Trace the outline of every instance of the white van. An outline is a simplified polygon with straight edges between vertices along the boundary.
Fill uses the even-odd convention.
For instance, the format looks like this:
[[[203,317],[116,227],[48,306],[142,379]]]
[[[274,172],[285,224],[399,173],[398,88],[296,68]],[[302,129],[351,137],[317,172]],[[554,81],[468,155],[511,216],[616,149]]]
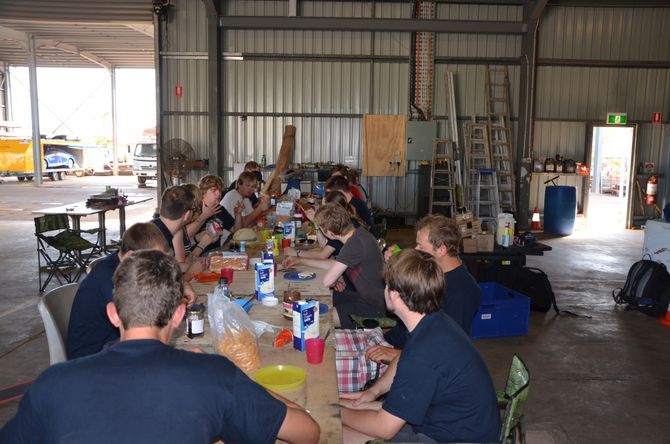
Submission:
[[[157,150],[155,141],[141,141],[137,143],[133,152],[133,173],[137,178],[139,186],[142,187],[146,186],[146,180],[157,180]]]

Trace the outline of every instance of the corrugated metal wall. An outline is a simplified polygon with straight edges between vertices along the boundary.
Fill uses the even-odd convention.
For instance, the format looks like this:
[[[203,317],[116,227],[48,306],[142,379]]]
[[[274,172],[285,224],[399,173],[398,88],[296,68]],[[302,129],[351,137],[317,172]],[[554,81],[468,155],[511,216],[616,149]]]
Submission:
[[[627,112],[629,120],[638,121],[650,121],[652,111],[661,111],[670,109],[670,69],[624,68],[545,66],[540,66],[537,72],[536,119],[579,120],[595,120],[605,122],[606,112]]]
[[[657,61],[661,60],[666,61],[670,60],[670,29],[667,25],[670,21],[670,8],[630,8],[556,7],[548,6],[542,18],[539,40],[539,51],[540,57],[559,59],[608,60],[630,61],[635,60]]]
[[[343,162],[346,155],[361,159],[361,115],[368,113],[389,114],[407,114],[409,92],[408,63],[374,63],[368,58],[357,61],[345,60],[284,60],[280,55],[343,56],[399,56],[407,59],[410,46],[409,33],[402,34],[334,31],[264,31],[235,30],[223,32],[223,51],[272,55],[270,60],[224,62],[225,99],[223,114],[235,114],[224,117],[224,135],[225,163],[259,160],[264,153],[269,164],[275,162],[285,125],[292,124],[297,127],[296,146],[293,158],[294,162]],[[406,4],[390,4],[373,8],[371,3],[339,2],[303,2],[300,15],[324,17],[377,17],[397,18],[410,16],[411,8]],[[238,2],[227,3],[226,15],[262,15],[281,16],[288,14],[286,2]],[[388,179],[374,180],[363,178],[364,187],[375,189],[375,202],[384,208],[395,204],[387,198],[398,193],[386,194]],[[252,112],[263,115],[241,117]],[[403,184],[399,186],[405,191],[404,179],[399,179]],[[233,180],[229,172],[225,180]]]
[[[362,113],[408,114],[410,33],[323,31],[222,30],[221,34],[223,52],[244,54],[245,61],[222,61],[223,165],[260,158],[264,153],[269,163],[275,160],[284,126],[291,123],[297,127],[295,162],[343,161],[346,155],[360,158]],[[588,121],[603,121],[607,111],[623,111],[640,124],[638,144],[643,158],[660,163],[668,127],[646,124],[652,111],[662,111],[666,120],[670,105],[669,28],[662,25],[670,18],[670,8],[588,8],[548,6],[539,30],[537,83],[533,150],[535,157],[559,154],[583,161]],[[208,132],[207,117],[208,101],[206,47],[206,17],[201,2],[177,1],[164,40],[166,47],[164,88],[170,135],[188,139],[202,156],[207,154]],[[521,55],[521,37],[504,35],[438,34],[436,39],[435,94],[434,101],[440,136],[446,136],[445,71],[455,72],[457,114],[461,120],[484,115],[485,63],[508,63]],[[411,2],[299,2],[299,15],[321,17],[411,18]],[[410,163],[407,178],[363,178],[376,206],[410,214],[416,210],[416,165]],[[521,21],[523,8],[516,6],[438,3],[437,18],[457,20]],[[223,15],[287,16],[288,1],[225,1]],[[510,69],[513,120],[518,114],[519,66],[513,63]],[[538,206],[544,194],[533,181],[530,207]],[[183,85],[184,97],[178,100],[172,93],[176,84]],[[227,183],[233,178],[226,172]]]
[[[230,148],[225,161],[243,162],[266,155],[269,162],[273,162],[280,143],[283,126],[292,122],[297,128],[295,162],[343,162],[346,155],[361,159],[361,132],[360,115],[367,113],[384,114],[408,114],[410,33],[364,32],[234,30],[223,32],[223,51],[258,54],[261,60],[224,62],[225,98],[224,102],[225,146]],[[455,71],[458,116],[484,115],[484,65],[466,64],[437,64],[436,68],[435,97],[435,114],[442,117],[439,121],[440,135],[446,136],[446,107],[444,74],[446,70]],[[518,57],[521,37],[460,34],[438,35],[436,41],[436,57],[480,57],[485,58]],[[378,3],[366,2],[302,2],[299,15],[323,17],[411,18],[411,3]],[[370,191],[375,205],[395,212],[412,214],[416,212],[416,162],[410,162],[407,178],[363,178],[363,183]],[[437,17],[447,19],[517,21],[521,18],[521,8],[439,4]],[[234,1],[227,3],[224,15],[262,15],[281,16],[289,13],[285,2]],[[361,60],[285,60],[281,55],[297,55],[361,56]],[[517,66],[511,68],[512,90],[518,89],[519,74]],[[372,57],[394,57],[398,59],[371,62]],[[516,111],[518,102],[515,98],[512,108]],[[301,115],[290,117],[284,114],[296,113]]]
[[[161,130],[165,141],[175,138],[180,138],[188,142],[194,149],[196,159],[209,158],[209,125],[207,113],[209,108],[209,96],[207,80],[207,21],[204,7],[202,2],[181,1],[170,9],[170,19],[167,24],[162,24],[162,38],[159,56],[162,64],[160,75],[162,88],[161,92],[162,112]],[[199,172],[192,172],[186,181],[196,182],[203,173]],[[182,87],[182,96],[177,98],[176,87]]]
[[[546,8],[541,24],[538,39],[538,64],[535,103],[535,116],[537,120],[534,126],[533,153],[534,158],[559,154],[584,162],[588,144],[586,132],[590,122],[604,123],[608,112],[626,112],[630,122],[638,124],[637,149],[637,161],[655,162],[662,173],[668,174],[666,138],[668,129],[667,121],[670,110],[670,28],[666,25],[670,19],[670,8],[601,8],[559,7],[551,6]],[[543,193],[534,177],[530,207],[543,205]],[[664,125],[650,123],[653,112],[663,112]]]

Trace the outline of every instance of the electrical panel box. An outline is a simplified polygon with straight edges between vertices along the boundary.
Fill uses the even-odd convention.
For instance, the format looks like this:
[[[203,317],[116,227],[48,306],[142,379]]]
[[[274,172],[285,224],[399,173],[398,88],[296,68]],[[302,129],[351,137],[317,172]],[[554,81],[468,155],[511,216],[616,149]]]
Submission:
[[[432,160],[432,140],[437,137],[437,121],[407,121],[406,133],[407,139],[406,160]]]

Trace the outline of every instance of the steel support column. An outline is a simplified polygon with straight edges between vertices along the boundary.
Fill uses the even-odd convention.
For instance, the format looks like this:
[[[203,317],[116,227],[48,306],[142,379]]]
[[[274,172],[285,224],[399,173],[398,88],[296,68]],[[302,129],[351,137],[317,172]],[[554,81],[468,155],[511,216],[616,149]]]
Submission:
[[[116,69],[112,66],[110,70],[111,92],[112,135],[112,147],[113,169],[113,175],[116,176],[119,174],[118,167],[118,147],[117,108],[116,79]]]
[[[514,159],[515,159],[517,212],[516,217],[519,229],[527,229],[530,215],[530,174],[532,170],[532,151],[534,116],[534,91],[536,68],[536,51],[537,31],[540,19],[546,0],[531,1],[527,0],[524,6],[524,20],[527,24],[527,31],[522,37],[519,94],[519,119],[517,141]]]
[[[163,124],[162,113],[164,109],[164,102],[162,98],[163,85],[162,78],[163,65],[161,53],[163,50],[163,32],[162,25],[164,24],[159,14],[154,14],[154,45],[155,51],[154,55],[155,65],[156,113],[156,133],[157,155],[157,198],[158,206],[160,206],[160,199],[164,190],[170,185],[163,177],[162,164],[162,147],[164,144],[164,138],[162,130]]]
[[[207,81],[209,94],[208,123],[209,131],[209,172],[219,176],[223,176],[224,168],[228,166],[232,167],[233,165],[225,165],[226,153],[223,153],[221,120],[220,117],[222,88],[223,82],[220,56],[222,44],[223,32],[219,33],[219,9],[220,3],[213,0],[208,0],[204,2],[207,13],[207,31],[208,61],[207,65],[208,77]]]
[[[36,45],[34,35],[30,35],[29,40],[29,76],[30,92],[31,114],[32,135],[33,155],[34,177],[34,183],[37,187],[42,184],[42,161],[41,138],[39,122],[38,96],[37,83],[36,60]]]

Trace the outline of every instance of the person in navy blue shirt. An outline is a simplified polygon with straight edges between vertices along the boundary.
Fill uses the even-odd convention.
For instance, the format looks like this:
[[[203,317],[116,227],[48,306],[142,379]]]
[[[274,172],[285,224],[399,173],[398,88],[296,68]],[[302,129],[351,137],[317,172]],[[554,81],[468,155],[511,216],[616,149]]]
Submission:
[[[380,379],[365,392],[341,394],[341,416],[344,427],[343,440],[347,442],[354,438],[368,437],[407,442],[498,442],[501,424],[494,386],[485,363],[463,330],[441,308],[444,280],[442,268],[430,254],[415,250],[405,250],[390,259],[384,274],[386,282],[385,297],[387,308],[396,314],[409,331],[409,337],[402,352]],[[386,397],[383,403],[375,400],[385,393]]]
[[[119,330],[111,324],[107,316],[106,309],[107,304],[112,301],[113,281],[113,275],[121,260],[131,255],[133,251],[144,249],[153,249],[165,252],[169,251],[168,245],[159,229],[153,223],[139,223],[132,226],[124,233],[119,253],[110,254],[99,261],[80,284],[74,299],[70,315],[66,345],[68,358],[72,359],[97,353],[107,344],[119,340]]]
[[[141,250],[122,261],[114,275],[113,302],[106,305],[109,320],[120,330],[121,341],[97,354],[51,366],[41,374],[21,401],[17,413],[0,431],[0,442],[159,443],[201,443],[217,441],[247,443],[273,443],[278,439],[292,443],[317,444],[320,435],[319,426],[303,408],[266,390],[249,378],[225,357],[175,349],[167,344],[173,332],[182,321],[186,309],[182,299],[182,273],[175,259],[159,251]]]
[[[470,274],[458,255],[461,241],[461,235],[457,224],[454,220],[439,214],[432,214],[426,216],[417,222],[416,249],[428,253],[436,259],[444,273],[445,287],[442,303],[442,310],[452,318],[463,330],[469,336],[472,323],[479,309],[482,292],[477,282]],[[407,330],[402,323],[398,323],[395,327],[385,333],[384,337],[394,348],[379,345],[371,347],[366,353],[369,359],[379,362],[386,360],[390,361],[398,355],[403,347],[408,337]],[[393,245],[385,251],[385,259],[390,258]]]

